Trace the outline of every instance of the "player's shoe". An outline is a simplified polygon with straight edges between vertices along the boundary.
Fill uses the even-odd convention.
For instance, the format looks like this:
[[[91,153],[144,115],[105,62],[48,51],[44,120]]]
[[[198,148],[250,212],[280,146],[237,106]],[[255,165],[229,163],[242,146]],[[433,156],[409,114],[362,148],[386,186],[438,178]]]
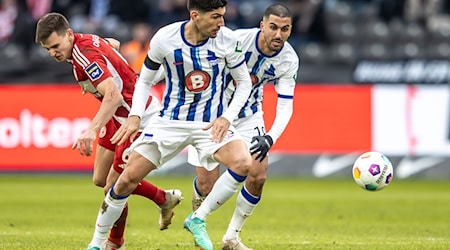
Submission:
[[[101,250],[124,250],[125,248],[125,244],[119,245],[116,244],[108,240],[106,241],[105,241],[104,245],[103,245]]]
[[[207,197],[198,196],[198,194],[194,191],[193,190],[192,199],[192,210],[195,211],[200,207],[202,203],[205,199]]]
[[[95,247],[89,246],[85,249],[88,250],[102,250],[98,247]]]
[[[223,239],[222,242],[222,250],[251,250],[253,249],[249,248],[242,243],[239,238],[234,238],[236,239],[229,239],[227,240]]]
[[[202,220],[198,218],[192,218],[193,213],[192,213],[185,219],[184,224],[184,228],[192,234],[194,238],[195,244],[203,250],[211,250],[213,249],[213,245],[207,233],[206,228],[206,223]]]
[[[180,203],[183,198],[180,190],[175,189],[173,190],[166,190],[165,193],[166,200],[164,204],[158,206],[159,212],[160,210],[159,224],[159,228],[160,230],[164,230],[168,228],[174,215],[173,209],[176,206]]]

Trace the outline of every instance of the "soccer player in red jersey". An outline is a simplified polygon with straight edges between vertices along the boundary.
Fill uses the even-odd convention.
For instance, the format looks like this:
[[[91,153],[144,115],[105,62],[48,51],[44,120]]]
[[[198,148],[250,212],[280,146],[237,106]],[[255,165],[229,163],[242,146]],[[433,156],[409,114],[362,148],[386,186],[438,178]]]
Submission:
[[[83,94],[89,92],[99,100],[101,104],[88,129],[83,132],[73,144],[73,149],[78,149],[81,155],[88,156],[92,154],[95,140],[98,133],[99,137],[95,158],[93,178],[94,184],[108,190],[122,172],[127,160],[127,150],[131,144],[131,140],[119,146],[111,143],[111,138],[115,132],[128,117],[137,76],[133,70],[126,61],[113,46],[118,47],[117,41],[104,39],[96,35],[88,34],[74,33],[65,17],[58,13],[48,13],[38,21],[36,32],[36,42],[48,51],[50,57],[54,58],[58,62],[68,62],[72,64],[75,78],[80,85]],[[160,210],[159,226],[161,230],[167,229],[173,215],[173,209],[182,199],[180,190],[163,190],[146,181],[142,180],[132,193],[143,196],[155,202]],[[106,249],[118,249],[125,243],[123,238],[127,209],[124,209],[122,215],[115,224],[105,245]],[[156,98],[149,98],[141,125],[145,126],[148,121],[159,109],[159,103]],[[109,40],[116,44],[110,44]]]

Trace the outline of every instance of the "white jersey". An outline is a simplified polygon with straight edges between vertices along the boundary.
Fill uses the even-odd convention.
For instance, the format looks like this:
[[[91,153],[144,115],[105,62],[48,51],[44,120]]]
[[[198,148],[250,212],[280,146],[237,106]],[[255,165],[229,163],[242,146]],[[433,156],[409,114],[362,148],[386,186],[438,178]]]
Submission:
[[[176,22],[160,29],[152,38],[148,55],[151,60],[157,63],[162,64],[166,73],[166,86],[162,101],[161,118],[173,120],[210,122],[221,115],[226,107],[225,93],[226,85],[224,79],[224,69],[237,67],[244,63],[244,54],[237,51],[236,42],[236,37],[231,30],[222,26],[216,38],[210,38],[198,45],[191,45],[184,36],[184,29],[186,22]]]
[[[281,50],[270,56],[264,55],[257,46],[257,42],[260,32],[260,28],[234,30],[241,48],[245,53],[245,58],[248,70],[251,76],[253,86],[251,94],[248,100],[239,113],[238,117],[242,118],[250,116],[258,112],[262,112],[263,86],[265,83],[272,82],[274,83],[279,98],[293,99],[299,62],[298,56],[290,44],[286,42]],[[233,92],[234,86],[229,81],[229,87]]]

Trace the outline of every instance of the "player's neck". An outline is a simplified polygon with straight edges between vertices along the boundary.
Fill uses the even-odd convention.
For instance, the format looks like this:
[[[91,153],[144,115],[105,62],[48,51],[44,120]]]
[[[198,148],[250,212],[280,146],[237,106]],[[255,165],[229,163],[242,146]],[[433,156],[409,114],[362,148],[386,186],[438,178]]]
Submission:
[[[203,42],[208,39],[208,37],[203,35],[194,24],[190,21],[191,22],[186,23],[184,31],[184,36],[185,38],[190,44],[195,45],[199,44]]]

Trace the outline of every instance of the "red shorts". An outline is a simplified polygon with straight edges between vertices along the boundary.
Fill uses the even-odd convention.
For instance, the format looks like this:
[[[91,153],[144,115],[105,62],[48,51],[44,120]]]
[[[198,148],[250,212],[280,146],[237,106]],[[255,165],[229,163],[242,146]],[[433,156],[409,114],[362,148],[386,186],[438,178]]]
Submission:
[[[113,167],[116,172],[122,173],[128,159],[129,155],[128,149],[131,144],[129,140],[125,140],[127,141],[121,145],[116,145],[111,143],[110,140],[111,138],[118,129],[120,127],[120,123],[115,120],[116,119],[111,119],[101,130],[99,134],[99,139],[98,144],[103,147],[109,150],[114,151],[114,156]],[[140,135],[138,133],[137,137]]]
[[[103,147],[111,151],[115,151],[115,145],[110,142],[111,138],[118,129],[120,127],[120,123],[118,122],[114,119],[110,119],[106,125],[100,130],[99,135],[99,139],[98,144]]]
[[[129,157],[130,152],[131,153],[128,149],[131,145],[132,144],[128,138],[123,144],[119,145],[116,146],[116,150],[114,155],[114,159],[113,166],[114,170],[119,173],[122,173],[125,167]],[[135,138],[139,137],[140,133],[139,132]]]

